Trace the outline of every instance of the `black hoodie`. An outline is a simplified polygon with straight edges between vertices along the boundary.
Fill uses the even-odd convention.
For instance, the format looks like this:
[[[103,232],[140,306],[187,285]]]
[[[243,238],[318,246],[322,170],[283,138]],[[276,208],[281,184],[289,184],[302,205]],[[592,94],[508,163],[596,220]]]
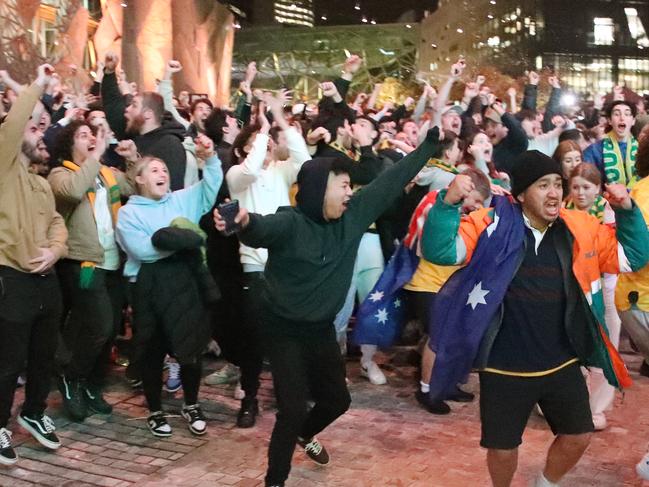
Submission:
[[[351,199],[343,216],[335,221],[325,221],[323,215],[324,196],[329,170],[338,160],[316,159],[305,163],[298,177],[300,188],[297,208],[281,207],[276,214],[263,216],[250,213],[250,224],[239,233],[240,242],[254,248],[264,247],[270,250],[265,272],[267,284],[264,297],[270,314],[280,319],[271,319],[275,333],[306,333],[331,325],[336,314],[342,307],[351,282],[354,264],[360,241],[365,231],[402,193],[404,188],[417,174],[437,148],[439,131],[435,128],[429,132],[424,143],[401,161],[379,175],[374,181],[357,192]],[[301,323],[300,329],[296,329],[295,322]],[[285,323],[283,330],[275,328]]]
[[[169,171],[170,179],[170,188],[172,192],[183,188],[186,168],[186,154],[183,144],[183,140],[185,131],[183,126],[174,121],[164,121],[160,127],[142,135],[137,136],[134,141],[137,147],[139,153],[143,156],[153,156],[159,158],[165,162]]]
[[[172,119],[167,111],[160,127],[146,134],[140,135],[134,139],[138,152],[143,156],[148,155],[160,158],[166,163],[170,176],[170,187],[172,191],[184,188],[184,181],[186,165],[186,156],[183,143],[185,132],[184,127]],[[115,73],[105,73],[101,87],[101,96],[108,123],[118,140],[127,139],[126,128],[126,121],[124,114],[128,99],[122,95],[119,89]]]

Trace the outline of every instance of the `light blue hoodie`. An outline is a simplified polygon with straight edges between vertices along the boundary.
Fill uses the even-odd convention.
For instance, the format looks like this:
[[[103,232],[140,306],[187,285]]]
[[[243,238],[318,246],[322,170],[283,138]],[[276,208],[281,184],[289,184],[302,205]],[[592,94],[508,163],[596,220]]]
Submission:
[[[215,155],[207,159],[203,175],[203,180],[187,188],[168,193],[159,200],[155,200],[138,195],[131,196],[127,204],[119,210],[116,228],[116,237],[117,241],[127,255],[127,261],[125,266],[124,275],[134,282],[142,263],[152,263],[171,255],[175,252],[160,250],[153,246],[151,239],[152,235],[159,229],[169,226],[172,220],[178,217],[184,217],[197,224],[201,217],[212,208],[223,180],[223,175],[220,159]]]

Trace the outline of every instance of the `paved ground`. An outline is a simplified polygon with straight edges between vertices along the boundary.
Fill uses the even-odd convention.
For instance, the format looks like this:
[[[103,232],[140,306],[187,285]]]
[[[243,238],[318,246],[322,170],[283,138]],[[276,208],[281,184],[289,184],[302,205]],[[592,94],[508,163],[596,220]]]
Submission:
[[[62,414],[59,392],[51,393],[50,412],[56,423],[64,445],[55,453],[45,451],[16,425],[11,424],[21,461],[12,468],[0,468],[0,487],[44,485],[55,487],[110,486],[169,487],[179,485],[197,487],[241,486],[254,487],[263,485],[266,449],[274,418],[270,377],[264,375],[262,390],[262,414],[256,427],[249,430],[235,429],[234,423],[238,402],[232,398],[232,387],[203,387],[201,394],[203,406],[209,418],[209,433],[199,439],[189,433],[182,418],[171,418],[174,434],[171,439],[157,440],[149,434],[142,419],[146,414],[141,395],[130,390],[122,380],[123,369],[116,369],[108,399],[116,407],[112,417],[93,416],[81,424],[68,422]],[[332,463],[323,469],[308,461],[300,451],[296,453],[289,487],[328,486],[363,487],[456,487],[488,485],[484,451],[478,447],[479,427],[477,404],[452,405],[454,413],[445,417],[432,416],[417,407],[413,398],[415,367],[395,365],[403,361],[404,353],[382,357],[389,385],[375,388],[358,376],[358,362],[350,361],[348,369],[353,402],[351,410],[320,437],[332,455]],[[649,441],[649,379],[633,374],[636,384],[624,395],[617,398],[614,409],[609,415],[609,429],[596,435],[585,457],[562,485],[573,487],[591,486],[608,487],[644,485],[635,476],[634,465],[642,457]],[[534,415],[530,420],[514,485],[525,487],[543,466],[544,453],[552,438],[544,421]],[[166,397],[165,409],[172,414],[177,413],[183,400],[181,394]],[[636,370],[639,364],[637,356],[625,355],[631,369]],[[477,390],[476,378],[472,376],[468,389]],[[221,364],[213,361],[207,364],[212,370]],[[22,391],[16,399],[22,401]]]

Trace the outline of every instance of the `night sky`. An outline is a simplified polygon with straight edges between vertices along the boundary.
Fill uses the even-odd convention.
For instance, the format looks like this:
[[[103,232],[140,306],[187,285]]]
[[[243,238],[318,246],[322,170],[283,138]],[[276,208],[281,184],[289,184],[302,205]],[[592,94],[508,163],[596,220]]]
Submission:
[[[369,20],[374,19],[379,23],[389,23],[398,21],[401,15],[409,11],[415,11],[415,20],[420,20],[424,10],[434,10],[437,4],[437,0],[357,0],[315,0],[316,12],[316,22],[323,25],[359,24],[363,15]],[[357,2],[360,6],[361,10],[354,9]],[[323,14],[328,18],[325,22],[321,18]]]
[[[361,20],[364,14],[369,22],[373,19],[378,23],[388,23],[397,22],[403,14],[409,11],[414,11],[414,20],[418,21],[422,18],[424,10],[434,10],[438,4],[437,0],[314,0],[317,25],[329,25],[362,24]],[[274,0],[218,0],[224,3],[232,4],[249,14],[253,12],[253,3],[258,2],[270,2]],[[354,8],[357,2],[361,6],[360,11]],[[326,16],[326,20],[322,20],[322,15]],[[414,21],[411,17],[405,21]]]

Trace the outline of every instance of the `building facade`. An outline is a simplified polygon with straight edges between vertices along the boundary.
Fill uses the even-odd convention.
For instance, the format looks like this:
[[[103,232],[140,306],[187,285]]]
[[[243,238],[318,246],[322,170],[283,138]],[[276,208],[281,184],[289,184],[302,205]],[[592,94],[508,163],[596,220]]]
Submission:
[[[482,66],[491,65],[510,75],[518,76],[531,69],[554,71],[559,74],[564,84],[581,93],[606,92],[617,84],[624,84],[634,91],[649,93],[649,2],[644,0],[529,0],[440,0],[438,10],[423,20],[421,28],[422,36],[419,67],[423,71],[445,71],[462,54],[471,65]]]
[[[247,63],[256,60],[259,73],[255,84],[267,88],[288,87],[295,90],[297,95],[310,99],[318,98],[318,86],[321,81],[338,77],[345,59],[353,53],[361,55],[365,61],[361,70],[354,79],[355,88],[371,91],[374,83],[387,77],[399,82],[415,78],[419,32],[417,24],[381,24],[360,26],[354,25],[332,26],[314,28],[298,27],[289,29],[276,25],[241,29],[236,33],[233,64],[233,78],[242,79]]]
[[[266,25],[279,24],[287,26],[314,27],[315,22],[314,6],[312,0],[255,0],[252,21],[255,25]]]

